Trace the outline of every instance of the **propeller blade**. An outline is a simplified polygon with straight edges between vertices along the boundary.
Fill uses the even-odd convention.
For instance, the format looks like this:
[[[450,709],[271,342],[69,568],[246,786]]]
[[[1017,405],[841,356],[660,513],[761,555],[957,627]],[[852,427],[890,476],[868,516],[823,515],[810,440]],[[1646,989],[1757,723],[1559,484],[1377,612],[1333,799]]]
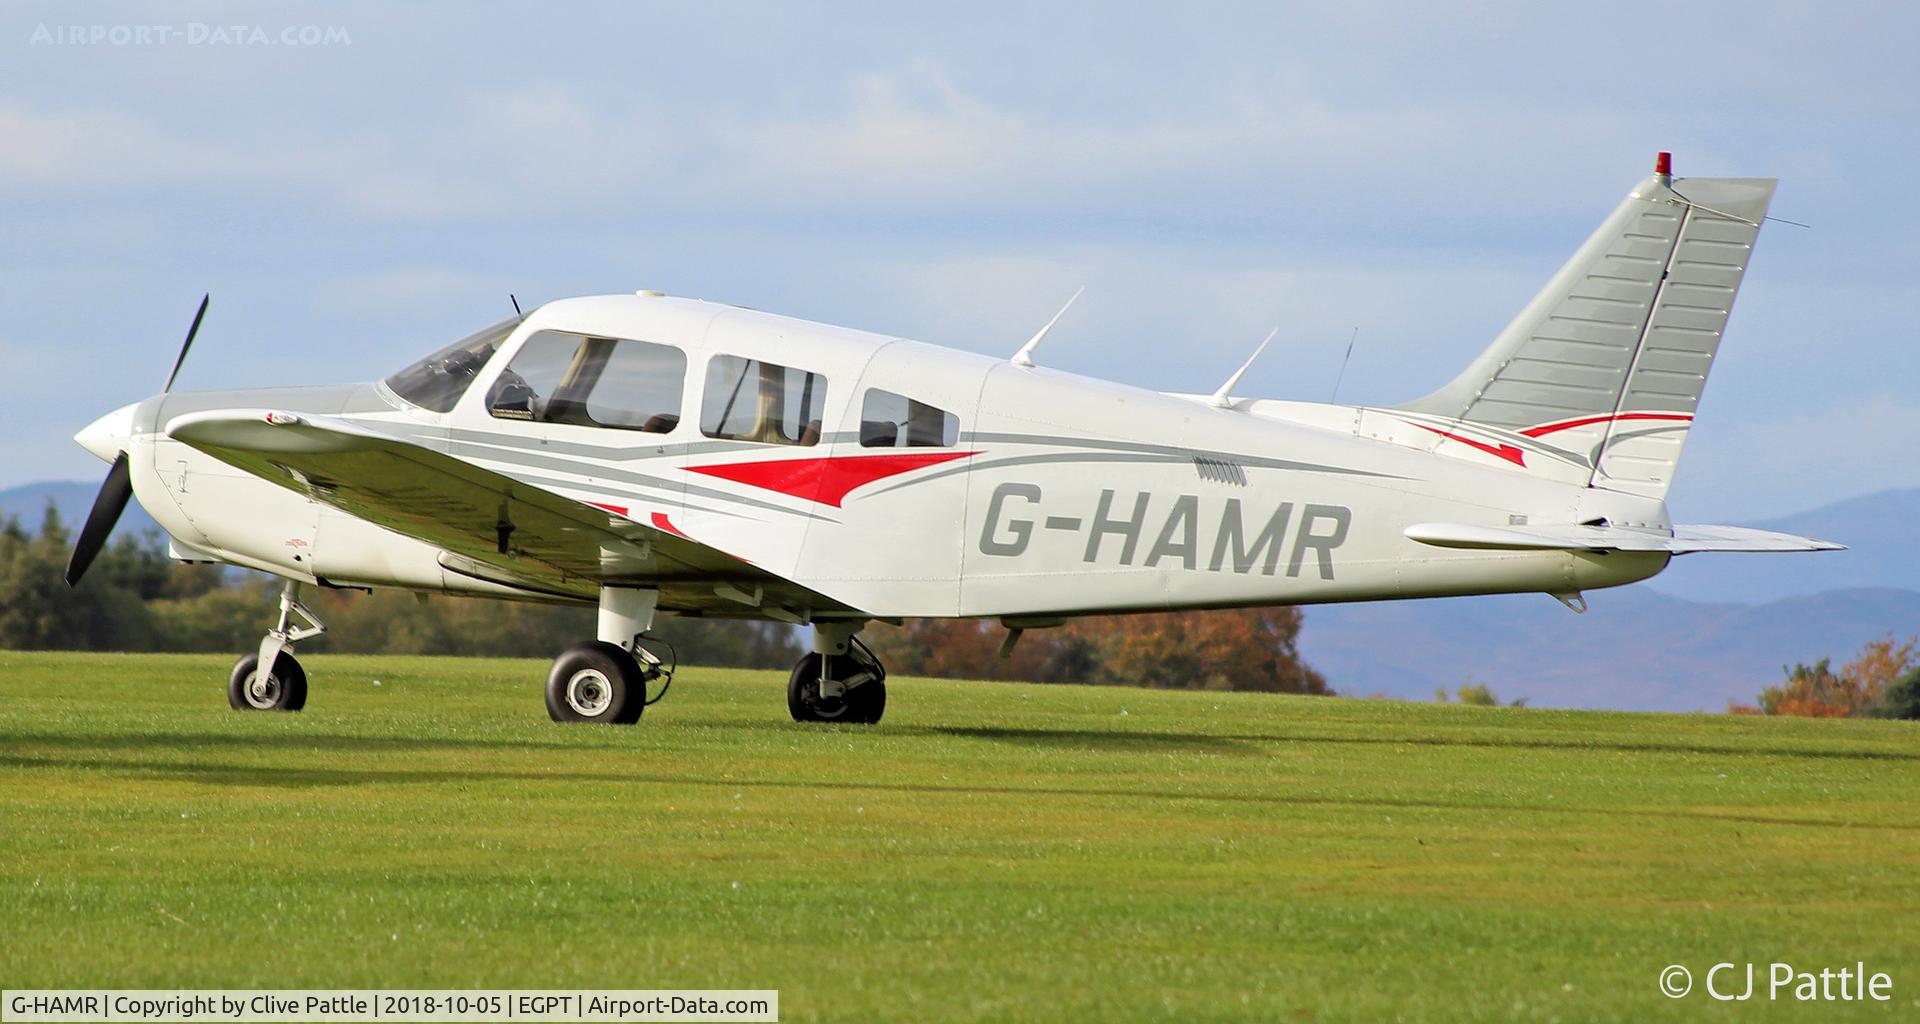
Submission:
[[[170,392],[196,335],[209,304],[210,293],[205,293],[196,313],[162,393]]]
[[[129,456],[124,450],[116,457],[91,509],[77,540],[64,576],[65,581],[70,587],[76,585],[98,555],[132,495]]]

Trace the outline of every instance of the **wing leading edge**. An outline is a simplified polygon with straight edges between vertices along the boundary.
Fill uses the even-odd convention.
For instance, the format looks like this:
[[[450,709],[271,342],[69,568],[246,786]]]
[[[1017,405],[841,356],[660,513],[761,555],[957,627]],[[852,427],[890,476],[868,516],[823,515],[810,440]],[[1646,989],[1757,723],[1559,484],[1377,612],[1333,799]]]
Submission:
[[[1426,522],[1408,527],[1403,533],[1410,539],[1436,547],[1493,550],[1565,550],[1659,552],[1678,554],[1702,552],[1779,552],[1843,550],[1845,545],[1782,533],[1730,526],[1706,525],[1678,525],[1667,531],[1641,528],[1576,525],[1538,526],[1481,526]]]
[[[658,587],[662,609],[730,616],[801,617],[855,611],[853,606],[685,536],[659,517],[650,525],[342,419],[260,409],[194,413],[177,418],[168,426],[168,435],[236,468],[362,519],[442,549],[441,564],[450,571],[536,592],[591,599],[604,584]]]

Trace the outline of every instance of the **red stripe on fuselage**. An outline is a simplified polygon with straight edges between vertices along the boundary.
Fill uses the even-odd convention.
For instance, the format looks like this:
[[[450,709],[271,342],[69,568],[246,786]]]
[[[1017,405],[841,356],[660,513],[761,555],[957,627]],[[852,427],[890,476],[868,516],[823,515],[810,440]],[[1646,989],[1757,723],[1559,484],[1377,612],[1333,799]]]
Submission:
[[[1483,442],[1444,430],[1416,423],[1410,423],[1420,429],[1428,431],[1450,440],[1464,444],[1525,468],[1523,450],[1510,444],[1502,444],[1496,445]]]
[[[689,471],[817,502],[837,508],[852,490],[885,478],[978,454],[971,451],[941,451],[924,453],[844,456],[731,463],[687,467]]]

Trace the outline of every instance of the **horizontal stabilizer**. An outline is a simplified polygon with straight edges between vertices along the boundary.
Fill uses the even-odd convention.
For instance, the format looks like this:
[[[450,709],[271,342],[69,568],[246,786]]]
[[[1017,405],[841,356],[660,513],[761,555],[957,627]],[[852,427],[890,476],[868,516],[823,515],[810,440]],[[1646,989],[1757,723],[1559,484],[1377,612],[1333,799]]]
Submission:
[[[1404,533],[1409,539],[1437,547],[1492,550],[1565,550],[1687,553],[1711,551],[1754,552],[1777,552],[1843,550],[1845,545],[1782,533],[1732,526],[1704,525],[1679,525],[1670,530],[1573,524],[1545,526],[1532,525],[1488,526],[1436,523],[1409,526]]]

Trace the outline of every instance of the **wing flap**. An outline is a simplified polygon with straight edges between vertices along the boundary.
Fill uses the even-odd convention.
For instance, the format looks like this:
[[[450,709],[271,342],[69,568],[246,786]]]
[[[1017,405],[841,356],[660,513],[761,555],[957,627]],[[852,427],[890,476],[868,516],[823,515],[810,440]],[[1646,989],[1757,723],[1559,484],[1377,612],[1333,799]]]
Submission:
[[[737,615],[788,612],[846,612],[853,606],[673,531],[643,523],[343,419],[263,410],[221,410],[184,415],[169,424],[167,434],[227,464],[355,516],[442,549],[442,565],[455,572],[543,592],[593,597],[602,585],[658,586],[663,609]],[[757,592],[770,611],[744,605],[725,593]]]
[[[1793,535],[1733,526],[1681,525],[1667,531],[1641,528],[1581,525],[1577,524],[1492,526],[1424,522],[1408,527],[1404,532],[1409,539],[1436,547],[1483,550],[1565,550],[1663,552],[1679,554],[1713,551],[1736,552],[1777,552],[1843,550],[1844,545]]]

